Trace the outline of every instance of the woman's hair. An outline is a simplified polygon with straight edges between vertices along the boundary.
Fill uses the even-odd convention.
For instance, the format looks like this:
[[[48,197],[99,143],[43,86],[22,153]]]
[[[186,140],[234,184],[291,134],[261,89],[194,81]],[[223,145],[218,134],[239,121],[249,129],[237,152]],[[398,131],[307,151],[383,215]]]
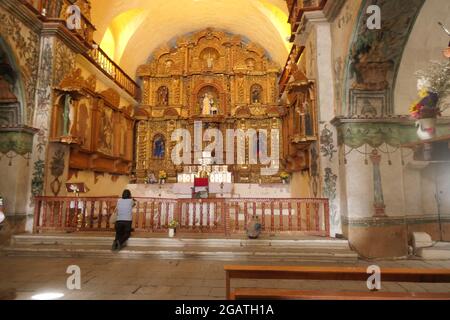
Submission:
[[[132,198],[130,190],[126,189],[125,189],[122,194],[122,199],[130,199]]]

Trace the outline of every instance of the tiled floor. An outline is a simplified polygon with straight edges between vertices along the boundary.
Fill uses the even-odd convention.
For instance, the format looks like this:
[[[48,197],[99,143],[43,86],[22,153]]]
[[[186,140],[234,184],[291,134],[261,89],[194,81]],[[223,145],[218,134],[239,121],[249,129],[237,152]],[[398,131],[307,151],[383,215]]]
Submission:
[[[231,263],[208,261],[131,259],[57,258],[23,257],[8,257],[2,256],[0,260],[0,299],[29,299],[37,293],[50,292],[60,292],[65,294],[64,299],[105,299],[109,300],[138,299],[161,299],[165,300],[186,299],[224,299],[225,291],[225,286],[223,266]],[[271,287],[291,289],[333,289],[338,291],[367,290],[365,283],[336,281],[234,280],[239,287]],[[382,287],[384,291],[450,292],[450,284],[422,284],[388,283],[384,282]],[[367,262],[360,261],[356,265],[363,266],[374,264],[384,267],[450,268],[450,261],[427,262],[410,260],[397,261]],[[66,286],[66,282],[69,275],[66,271],[69,265],[78,265],[81,269],[81,290],[69,291]],[[304,263],[304,265],[318,265],[318,263]]]

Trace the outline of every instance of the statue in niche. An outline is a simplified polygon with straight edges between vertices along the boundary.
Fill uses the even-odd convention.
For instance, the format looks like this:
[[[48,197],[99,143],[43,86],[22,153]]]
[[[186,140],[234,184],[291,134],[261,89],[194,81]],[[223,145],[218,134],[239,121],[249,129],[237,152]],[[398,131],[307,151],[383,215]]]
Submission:
[[[305,134],[308,136],[312,136],[314,135],[313,126],[312,119],[313,121],[311,114],[310,105],[308,101],[304,101],[303,104],[302,108],[304,113],[305,121]]]
[[[251,100],[253,104],[256,104],[261,103],[261,99],[262,89],[259,85],[255,85],[252,87],[251,94]]]
[[[161,159],[164,158],[165,154],[165,142],[163,137],[159,135],[154,139],[153,148],[153,157]]]
[[[72,96],[70,94],[66,94],[64,97],[64,101],[63,120],[63,135],[66,136],[71,135],[73,132],[73,126],[75,122],[75,113]]]
[[[165,73],[168,74],[170,73],[172,68],[173,62],[172,60],[167,60],[165,63]]]
[[[101,115],[99,135],[99,144],[101,151],[103,151],[107,153],[110,153],[112,148],[112,129],[111,120],[104,109],[103,108]]]
[[[217,109],[218,108],[214,107],[214,101],[209,93],[205,93],[203,98],[202,105],[202,115],[211,115],[213,110],[214,109],[217,113]]]
[[[246,62],[248,70],[253,71],[255,70],[255,60],[253,59],[247,59]]]
[[[204,62],[204,67],[209,70],[213,69],[216,61],[218,58],[219,53],[218,53],[216,49],[212,48],[207,48],[203,50],[200,56],[201,58]]]
[[[209,53],[208,56],[205,57],[205,59],[208,69],[212,69],[214,65],[214,63],[215,57]]]
[[[169,101],[169,91],[167,87],[165,86],[163,86],[158,89],[157,97],[158,95],[158,105],[165,106],[167,106]]]

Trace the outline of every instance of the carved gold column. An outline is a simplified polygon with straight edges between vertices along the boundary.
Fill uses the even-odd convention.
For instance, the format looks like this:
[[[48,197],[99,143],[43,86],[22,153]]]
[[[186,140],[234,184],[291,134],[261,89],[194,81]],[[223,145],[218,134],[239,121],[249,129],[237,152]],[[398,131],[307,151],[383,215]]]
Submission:
[[[138,122],[137,126],[136,149],[136,173],[139,184],[145,182],[147,174],[149,154],[148,141],[148,122],[142,120]]]

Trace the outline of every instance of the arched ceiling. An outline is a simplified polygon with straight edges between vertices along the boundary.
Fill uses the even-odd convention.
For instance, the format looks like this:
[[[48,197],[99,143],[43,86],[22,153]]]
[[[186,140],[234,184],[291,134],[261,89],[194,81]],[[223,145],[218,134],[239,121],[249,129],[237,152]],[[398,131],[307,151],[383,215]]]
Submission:
[[[290,33],[290,27],[288,23],[288,10],[285,0],[96,0],[92,2],[92,19],[97,29],[95,39],[108,54],[128,73],[134,78],[138,66],[147,62],[153,51],[159,47],[180,36],[210,27],[232,33],[241,35],[265,48],[270,57],[281,66],[285,64],[290,48],[288,40]]]

